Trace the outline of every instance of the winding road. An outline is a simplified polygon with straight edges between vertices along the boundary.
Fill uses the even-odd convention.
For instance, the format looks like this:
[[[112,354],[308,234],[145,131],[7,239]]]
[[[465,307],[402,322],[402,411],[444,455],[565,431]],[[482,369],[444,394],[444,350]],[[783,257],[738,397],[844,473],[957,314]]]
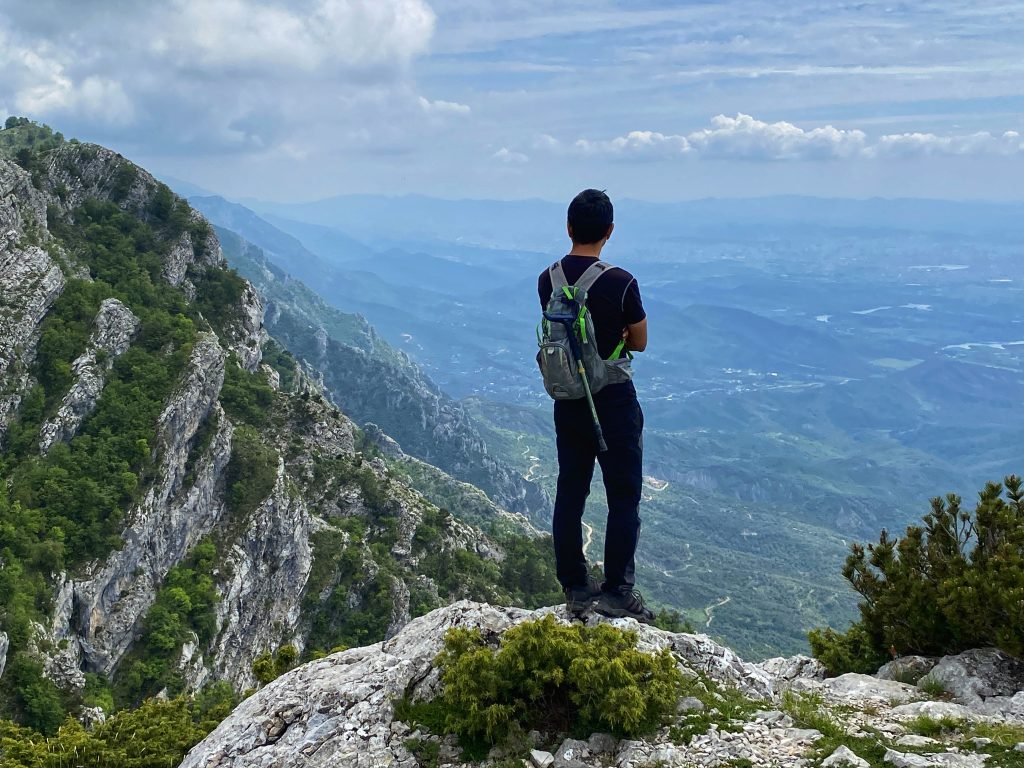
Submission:
[[[705,607],[704,611],[707,618],[705,627],[710,627],[713,620],[713,611],[717,608],[726,605],[731,601],[731,597],[727,596],[715,604]]]

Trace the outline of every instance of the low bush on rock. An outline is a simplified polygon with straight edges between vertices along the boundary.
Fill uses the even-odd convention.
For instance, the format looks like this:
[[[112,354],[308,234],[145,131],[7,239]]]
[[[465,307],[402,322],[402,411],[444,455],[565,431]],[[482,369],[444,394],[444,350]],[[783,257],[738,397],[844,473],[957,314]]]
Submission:
[[[1012,475],[1002,484],[990,483],[981,492],[974,512],[963,508],[961,498],[953,494],[932,500],[931,509],[919,525],[909,526],[901,539],[883,530],[877,544],[854,544],[842,572],[862,598],[861,619],[844,634],[826,629],[809,633],[813,652],[834,673],[875,671],[887,654],[940,656],[993,645],[1014,656],[1024,656],[1024,481]]]
[[[549,615],[540,620],[522,623],[504,633],[497,648],[478,630],[454,629],[447,634],[442,652],[437,657],[444,685],[443,693],[431,703],[400,707],[399,715],[458,735],[464,744],[496,744],[532,729],[587,734],[598,730],[630,738],[654,730],[668,722],[684,689],[684,680],[669,649],[651,655],[636,649],[636,634],[605,625],[593,627],[560,625]]]

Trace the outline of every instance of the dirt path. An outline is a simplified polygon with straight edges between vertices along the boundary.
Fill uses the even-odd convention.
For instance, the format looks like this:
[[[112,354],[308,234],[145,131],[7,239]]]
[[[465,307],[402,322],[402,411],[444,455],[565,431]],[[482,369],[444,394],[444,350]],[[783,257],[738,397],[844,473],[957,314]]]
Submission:
[[[586,555],[593,538],[593,527],[589,524],[583,521],[582,525],[585,532],[585,537],[583,545],[583,553]]]
[[[713,620],[713,611],[717,608],[726,605],[731,601],[731,597],[727,596],[717,603],[705,607],[704,611],[707,618],[705,627],[710,627]]]

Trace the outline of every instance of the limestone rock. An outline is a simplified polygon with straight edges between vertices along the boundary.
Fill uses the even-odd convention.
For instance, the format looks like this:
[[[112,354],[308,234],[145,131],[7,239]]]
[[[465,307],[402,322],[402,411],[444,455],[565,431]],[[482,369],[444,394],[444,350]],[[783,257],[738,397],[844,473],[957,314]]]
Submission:
[[[854,768],[869,768],[869,762],[857,755],[845,745],[841,745],[828,757],[821,764],[822,768],[841,768],[845,767]]]
[[[92,730],[95,726],[103,724],[106,720],[106,714],[101,707],[82,707],[79,711],[77,718],[80,723],[88,730]]]
[[[64,288],[65,276],[54,260],[40,247],[19,243],[25,223],[21,217],[27,215],[21,202],[15,200],[7,184],[24,182],[20,175],[7,173],[13,165],[0,158],[0,438],[4,435],[9,423],[31,383],[30,368],[35,358],[41,322]],[[42,215],[45,223],[45,204]]]
[[[206,455],[200,460],[192,487],[183,488],[188,456],[194,436],[211,412],[221,413],[215,402],[223,382],[225,354],[213,334],[202,334],[195,343],[182,384],[160,415],[157,480],[128,516],[130,523],[122,535],[126,545],[112,553],[93,576],[74,585],[74,612],[78,624],[72,624],[72,615],[63,626],[55,627],[54,641],[69,639],[72,650],[80,649],[85,670],[109,674],[131,646],[139,620],[155,599],[156,589],[166,574],[204,536],[212,530],[224,509],[216,486],[230,457],[230,444],[233,427],[223,415]]]
[[[943,657],[928,676],[939,682],[959,702],[968,705],[979,705],[992,696],[1011,696],[1024,689],[1024,662],[994,648],[972,650],[953,656]]]
[[[413,620],[400,633],[384,643],[336,654],[293,670],[254,694],[187,756],[181,768],[238,768],[273,765],[277,768],[393,764],[408,758],[402,740],[392,733],[394,719],[393,698],[408,694],[415,698],[433,698],[441,685],[431,663],[441,647],[446,630],[453,627],[479,627],[487,635],[501,632],[518,623],[552,613],[559,621],[568,622],[559,608],[533,612],[514,608],[501,608],[462,601]],[[744,664],[704,637],[687,643],[684,635],[676,635],[627,620],[610,621],[638,631],[640,646],[650,651],[662,647],[682,648],[691,655],[682,660],[709,673],[724,682],[735,682],[741,673],[748,688],[768,687],[763,671]],[[638,745],[623,741],[619,746],[619,760],[632,746],[635,755]],[[578,742],[589,752],[589,742]],[[649,757],[653,747],[641,750]]]
[[[705,705],[701,700],[694,697],[683,697],[677,706],[677,712],[682,713],[703,711],[705,709]]]
[[[587,744],[590,751],[595,754],[610,754],[616,752],[618,748],[619,740],[610,734],[604,733],[594,733],[589,738]]]
[[[589,764],[590,752],[589,747],[587,742],[573,739],[565,739],[556,751],[554,758],[554,768],[586,768]]]
[[[897,658],[881,667],[876,675],[879,679],[896,681],[911,684],[916,684],[932,670],[938,662],[937,658],[912,655]]]
[[[106,381],[106,375],[112,368],[116,360],[128,349],[141,321],[119,300],[112,298],[102,301],[95,322],[95,328],[88,342],[86,350],[72,364],[71,368],[75,379],[69,391],[65,394],[58,412],[41,427],[40,450],[45,454],[55,443],[68,441],[74,436],[85,419],[94,410]]]
[[[555,758],[551,753],[544,751],[533,749],[530,754],[530,761],[534,768],[549,768],[554,764]]]
[[[263,649],[274,647],[279,637],[291,635],[299,624],[301,603],[296,597],[302,593],[312,565],[312,549],[310,543],[312,518],[304,498],[288,491],[288,482],[281,462],[273,491],[252,514],[246,529],[229,551],[222,571],[231,575],[223,588],[217,608],[218,633],[213,646],[216,677],[232,681],[239,690],[255,686],[256,680],[251,668],[253,659]],[[296,638],[292,642],[301,652],[303,643]]]
[[[839,701],[868,703],[872,702],[890,704],[901,704],[919,698],[920,694],[915,687],[895,681],[882,680],[868,675],[850,673],[837,677],[821,681],[804,678],[797,678],[790,683],[790,689],[799,692],[818,692],[830,699]]]
[[[7,633],[0,631],[0,677],[1,679],[6,666],[7,656],[9,649],[9,639]]]
[[[769,675],[780,680],[789,681],[799,678],[822,679],[827,678],[827,669],[821,662],[808,656],[799,655],[787,658],[778,657],[765,660],[759,664]]]
[[[940,743],[935,739],[915,734],[907,734],[897,739],[894,743],[898,746],[918,748],[932,746]]]
[[[888,748],[883,760],[897,768],[983,768],[988,755],[970,754],[963,754],[948,752],[925,755],[910,753],[902,753]]]

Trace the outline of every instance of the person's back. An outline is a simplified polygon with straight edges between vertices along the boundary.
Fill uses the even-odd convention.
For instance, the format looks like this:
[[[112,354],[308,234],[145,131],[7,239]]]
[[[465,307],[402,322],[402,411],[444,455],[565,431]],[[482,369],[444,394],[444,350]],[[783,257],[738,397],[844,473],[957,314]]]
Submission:
[[[654,618],[635,591],[635,554],[640,527],[638,511],[642,486],[642,441],[643,415],[631,379],[608,384],[592,397],[608,450],[599,451],[590,408],[585,399],[554,401],[554,415],[559,471],[553,523],[558,578],[564,590],[570,612],[579,616],[596,601],[597,612],[613,616],[630,616],[646,622]],[[598,350],[602,359],[620,358],[647,347],[647,320],[636,281],[630,273],[618,267],[605,270],[588,291],[586,305],[594,324]],[[573,285],[599,257],[614,228],[612,203],[602,191],[584,190],[569,204],[567,228],[574,247],[560,262],[566,283]],[[600,463],[609,506],[604,556],[604,581],[602,585],[589,576],[582,538],[582,518],[596,460]],[[552,269],[545,270],[538,278],[538,291],[541,307],[546,307],[552,295]]]

